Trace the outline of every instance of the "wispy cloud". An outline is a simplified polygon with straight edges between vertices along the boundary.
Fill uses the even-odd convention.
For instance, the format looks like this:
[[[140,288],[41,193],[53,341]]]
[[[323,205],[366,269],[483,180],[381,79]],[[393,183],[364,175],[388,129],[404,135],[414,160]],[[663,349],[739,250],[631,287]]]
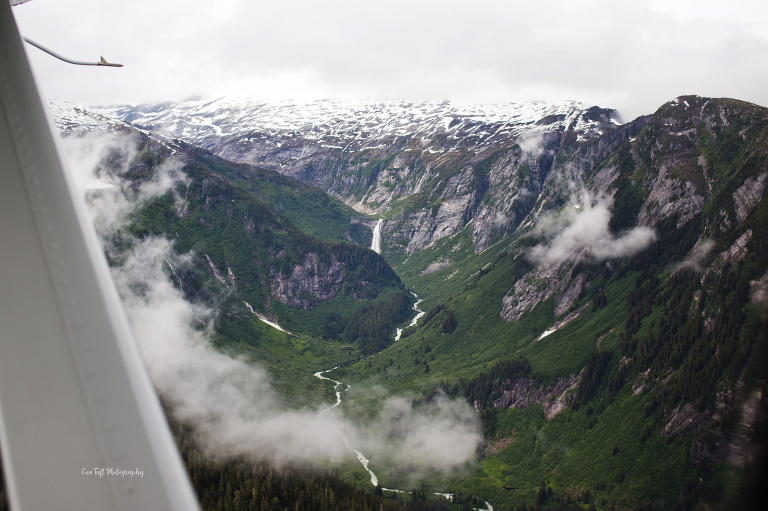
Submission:
[[[678,269],[689,269],[693,271],[701,273],[705,270],[706,264],[712,251],[715,246],[715,242],[710,239],[700,239],[694,246],[686,259],[678,265]]]
[[[631,229],[617,236],[610,231],[609,226],[613,198],[603,193],[593,197],[589,191],[582,190],[571,196],[570,202],[559,212],[542,215],[534,231],[534,235],[540,236],[544,240],[526,253],[530,261],[537,263],[551,263],[571,259],[577,260],[584,259],[596,262],[633,255],[647,248],[655,239],[654,229],[642,226]]]
[[[518,142],[524,157],[534,158],[537,157],[543,153],[543,148],[541,147],[544,137],[542,133],[537,135],[529,136],[526,138],[521,138]]]
[[[375,417],[375,441],[371,447],[379,462],[383,461],[389,466],[414,466],[419,472],[432,470],[443,471],[456,467],[458,460],[472,460],[482,438],[478,434],[479,421],[475,413],[465,402],[450,399],[443,395],[438,395],[436,399],[426,405],[415,408],[410,400],[400,397],[391,397],[385,400],[379,414]]]
[[[398,453],[396,458],[446,472],[473,459],[475,450],[482,439],[472,409],[465,402],[442,399],[427,407],[412,407],[405,399],[391,396],[382,400],[382,410],[377,420],[363,430],[336,410],[320,418],[319,412],[329,404],[294,410],[284,408],[271,386],[268,373],[260,366],[221,353],[211,345],[212,327],[216,311],[200,303],[190,302],[172,280],[172,271],[194,263],[193,254],[176,254],[171,241],[164,238],[150,237],[131,240],[115,260],[120,261],[113,274],[150,374],[159,392],[170,402],[177,417],[194,425],[205,447],[218,455],[246,455],[281,463],[291,461],[331,461],[354,456],[339,434],[343,435],[351,446],[364,446],[374,452]],[[171,191],[187,181],[180,159],[170,158],[156,168],[152,178],[140,184],[126,180],[125,174],[138,150],[135,143],[118,135],[66,139],[64,144],[69,162],[82,184],[100,182],[97,188],[86,192],[89,207],[105,246],[110,236],[126,224],[129,213],[150,199]]]

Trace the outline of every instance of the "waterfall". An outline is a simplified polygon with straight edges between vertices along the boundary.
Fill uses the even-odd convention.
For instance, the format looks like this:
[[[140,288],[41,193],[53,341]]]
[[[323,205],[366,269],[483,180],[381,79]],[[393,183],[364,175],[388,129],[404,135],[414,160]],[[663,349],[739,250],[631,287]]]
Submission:
[[[383,219],[379,219],[373,230],[373,237],[370,249],[379,254],[381,253],[381,228],[383,223]]]

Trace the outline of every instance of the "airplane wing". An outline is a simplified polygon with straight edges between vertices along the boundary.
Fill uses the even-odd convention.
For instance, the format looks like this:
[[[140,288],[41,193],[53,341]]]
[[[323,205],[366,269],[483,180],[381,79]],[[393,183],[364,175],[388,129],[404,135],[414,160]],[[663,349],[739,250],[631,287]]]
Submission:
[[[9,501],[13,510],[75,509],[130,510],[192,510],[200,509],[128,324],[103,255],[79,192],[63,170],[8,1],[0,0],[0,446]]]

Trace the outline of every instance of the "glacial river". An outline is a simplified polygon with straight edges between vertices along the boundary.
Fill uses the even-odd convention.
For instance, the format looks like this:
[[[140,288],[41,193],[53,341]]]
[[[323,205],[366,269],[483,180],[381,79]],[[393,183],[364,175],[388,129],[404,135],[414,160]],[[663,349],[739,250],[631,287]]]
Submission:
[[[354,452],[356,457],[370,477],[370,481],[373,486],[379,486],[378,478],[369,466],[370,461],[363,453],[352,446],[342,432],[337,429],[330,423],[324,420],[323,416],[333,409],[341,405],[341,397],[342,393],[350,389],[350,386],[344,383],[325,376],[324,373],[328,373],[338,368],[337,366],[330,369],[322,370],[315,373],[314,376],[322,380],[331,381],[334,385],[334,390],[336,398],[336,402],[320,411],[319,414],[321,419],[340,436],[347,448]],[[418,307],[422,300],[414,293],[412,293],[417,300],[412,309],[417,313],[410,323],[406,328],[417,325],[418,320],[426,313]],[[277,324],[270,321],[263,316],[255,312],[253,308],[247,302],[243,302],[250,311],[262,321],[279,330],[284,332],[289,333]],[[453,493],[443,493],[435,492],[435,495],[442,496],[449,500],[453,499]],[[475,508],[476,511],[493,511],[493,507],[486,500],[485,505],[485,509],[479,509]],[[400,493],[409,493],[411,492],[393,488],[382,488],[382,490]],[[394,340],[397,341],[400,339],[403,329],[398,328]]]
[[[332,405],[320,411],[319,414],[322,420],[324,414],[341,405],[341,397],[342,393],[350,389],[350,386],[344,383],[325,376],[324,373],[328,373],[338,368],[337,366],[330,369],[319,371],[313,375],[322,380],[333,381],[336,398],[336,402]],[[326,422],[342,439],[346,447],[355,453],[356,457],[370,477],[370,481],[373,486],[379,486],[378,478],[369,466],[370,460],[360,451],[350,445],[347,438],[337,429],[327,422]],[[413,293],[417,300],[413,308],[417,313],[411,322],[406,328],[417,324],[418,319],[422,317],[425,313],[419,309],[419,304],[422,300],[414,293]],[[493,507],[485,500],[485,509],[479,509],[475,508],[475,511],[493,511]],[[442,496],[449,500],[453,500],[453,494],[435,492],[435,495]],[[382,490],[400,493],[409,493],[411,492],[392,488],[382,488]],[[395,341],[399,341],[402,331],[398,327]]]

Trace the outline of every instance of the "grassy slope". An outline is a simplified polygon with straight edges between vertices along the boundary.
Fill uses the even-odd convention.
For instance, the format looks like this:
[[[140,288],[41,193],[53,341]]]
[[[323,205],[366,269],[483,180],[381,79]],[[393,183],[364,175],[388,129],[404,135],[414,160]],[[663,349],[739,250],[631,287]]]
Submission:
[[[498,428],[490,442],[515,437],[511,446],[497,454],[484,457],[475,471],[453,480],[435,476],[427,484],[436,491],[447,488],[487,499],[497,508],[504,509],[524,501],[533,504],[540,483],[546,480],[557,495],[586,498],[587,490],[601,509],[606,501],[626,506],[654,495],[670,503],[675,501],[682,481],[694,476],[689,462],[690,440],[681,444],[665,444],[651,416],[647,417],[644,410],[650,400],[648,395],[633,396],[630,385],[625,385],[608,407],[604,376],[600,389],[588,404],[577,411],[567,410],[549,422],[539,407],[500,411],[497,416]],[[560,330],[537,342],[538,335],[553,322],[552,303],[545,302],[516,323],[505,323],[499,318],[500,296],[507,291],[515,262],[508,257],[500,260],[472,287],[446,304],[454,312],[459,324],[452,334],[442,334],[439,329],[440,315],[404,339],[370,359],[336,372],[340,377],[360,381],[348,395],[347,413],[368,415],[377,394],[367,389],[375,384],[395,393],[430,392],[444,380],[451,382],[471,378],[498,360],[525,356],[532,365],[532,377],[542,382],[551,382],[559,376],[578,373],[595,350],[597,339],[602,336],[601,349],[610,351],[614,355],[606,375],[617,368],[620,336],[627,315],[626,292],[633,287],[637,274],[629,272],[619,279],[605,283],[607,306],[594,312],[588,305],[579,317]],[[401,474],[374,467],[384,484],[395,486],[408,482]],[[583,306],[592,294],[588,293],[575,307]],[[425,373],[425,361],[431,371]]]
[[[405,294],[397,276],[380,256],[346,241],[345,228],[354,232],[359,225],[351,222],[358,215],[322,192],[292,180],[247,166],[236,166],[206,153],[184,168],[189,182],[176,188],[176,193],[186,201],[183,217],[179,215],[178,202],[170,193],[150,201],[132,215],[130,226],[113,240],[127,249],[135,238],[158,236],[173,239],[176,252],[194,254],[192,262],[176,268],[186,294],[218,311],[215,343],[222,350],[257,361],[272,374],[276,389],[290,405],[315,404],[319,398],[332,399],[333,395],[327,384],[312,376],[315,372],[358,358],[358,350],[340,350],[341,344],[351,344],[342,337],[326,340],[306,333],[325,323],[328,315],[335,315],[339,321],[345,321],[362,307],[376,307],[390,297]],[[290,276],[293,265],[303,262],[303,253],[316,252],[321,260],[333,257],[347,264],[347,278],[341,291],[332,299],[311,310],[292,309],[269,298],[269,283],[275,270]],[[258,311],[271,310],[286,329],[300,335],[288,335],[270,327],[256,318],[243,304],[247,301]],[[281,204],[323,236],[315,236],[299,229],[292,221],[261,200],[260,196]],[[150,149],[142,153],[137,178],[146,179],[162,159]],[[213,279],[206,255],[226,281],[228,266],[234,272],[237,289]]]
[[[271,383],[277,394],[283,398],[286,406],[298,408],[305,406],[313,407],[322,401],[331,402],[335,399],[331,386],[314,376],[315,372],[349,362],[355,356],[348,351],[340,350],[337,342],[294,335],[282,332],[270,326],[253,316],[230,317],[218,322],[215,344],[224,351],[258,364],[266,369],[270,376]]]

